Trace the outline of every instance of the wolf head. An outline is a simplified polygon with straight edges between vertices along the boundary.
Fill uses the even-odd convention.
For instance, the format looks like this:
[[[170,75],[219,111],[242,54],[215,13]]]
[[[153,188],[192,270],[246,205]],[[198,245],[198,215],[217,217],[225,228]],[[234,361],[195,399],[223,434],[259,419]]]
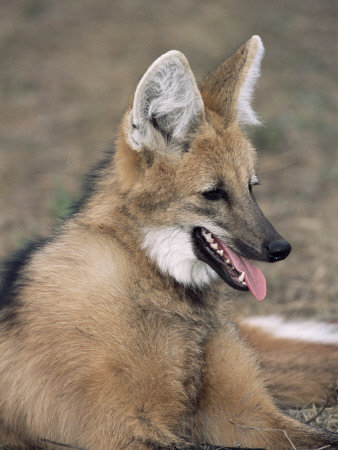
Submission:
[[[219,276],[235,289],[250,290],[257,299],[263,299],[266,293],[265,280],[262,272],[251,263],[249,259],[272,262],[286,258],[291,249],[289,243],[282,238],[264,216],[253,197],[252,188],[257,184],[255,151],[240,128],[245,124],[258,125],[259,121],[250,104],[255,83],[260,71],[260,64],[264,51],[263,45],[259,36],[253,36],[249,41],[204,80],[198,87],[188,62],[183,54],[177,51],[171,51],[158,58],[145,73],[138,85],[130,108],[125,115],[122,127],[122,137],[118,146],[115,160],[118,174],[129,216],[138,224],[142,236],[140,245],[162,273],[186,285],[202,287]]]

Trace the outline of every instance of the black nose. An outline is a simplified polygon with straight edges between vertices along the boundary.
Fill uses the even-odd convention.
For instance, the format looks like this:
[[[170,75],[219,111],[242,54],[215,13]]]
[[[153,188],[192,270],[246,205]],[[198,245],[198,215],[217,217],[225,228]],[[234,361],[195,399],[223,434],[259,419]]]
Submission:
[[[276,262],[285,259],[289,254],[291,250],[291,246],[286,240],[282,239],[274,241],[267,245],[267,255],[270,262]]]

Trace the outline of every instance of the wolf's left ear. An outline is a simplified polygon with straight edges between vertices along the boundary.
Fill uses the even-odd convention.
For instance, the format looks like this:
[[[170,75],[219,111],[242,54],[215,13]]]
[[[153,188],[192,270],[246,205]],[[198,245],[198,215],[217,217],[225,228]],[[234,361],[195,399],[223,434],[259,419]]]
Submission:
[[[241,124],[258,125],[260,122],[251,106],[251,102],[255,85],[260,73],[260,67],[264,52],[264,48],[260,36],[252,36],[237,52],[214,71],[201,83],[200,89],[206,106],[221,115],[227,125],[236,120]]]
[[[169,51],[154,62],[143,76],[136,90],[131,113],[131,127],[128,132],[128,140],[133,150],[139,150],[144,147],[166,150],[173,147],[172,143],[181,144],[188,142],[190,133],[195,129],[204,113],[204,104],[193,74],[186,58],[183,54],[177,51]]]

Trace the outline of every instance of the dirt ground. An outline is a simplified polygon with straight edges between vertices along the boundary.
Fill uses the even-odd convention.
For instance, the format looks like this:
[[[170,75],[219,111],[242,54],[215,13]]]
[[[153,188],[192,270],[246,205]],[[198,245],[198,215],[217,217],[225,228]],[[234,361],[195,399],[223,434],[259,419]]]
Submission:
[[[80,0],[28,0],[22,1],[0,0],[0,258],[17,248],[28,238],[51,232],[58,219],[66,214],[72,200],[78,197],[84,174],[114,140],[119,120],[134,87],[150,63],[161,54],[171,49],[178,49],[186,54],[199,81],[253,34],[261,35],[266,49],[262,76],[256,93],[255,106],[266,126],[250,131],[259,153],[261,186],[254,190],[263,210],[279,231],[293,246],[292,255],[282,263],[262,267],[267,279],[268,293],[265,302],[256,302],[251,295],[233,292],[235,314],[282,314],[289,317],[308,317],[338,321],[338,160],[337,155],[338,91],[337,87],[338,63],[338,2],[334,0],[286,0],[275,2],[268,0]],[[338,411],[336,407],[318,425],[338,430]]]
[[[254,191],[263,209],[283,236],[292,243],[293,252],[285,262],[263,268],[268,284],[268,296],[264,302],[258,303],[248,295],[234,293],[234,308],[241,314],[282,313],[289,316],[315,317],[322,319],[337,319],[338,228],[337,87],[338,2],[334,0],[307,0],[272,2],[268,0],[172,0],[164,2],[153,0],[108,1],[104,0],[28,0],[22,1],[0,0],[0,48],[1,60],[0,83],[0,258],[15,249],[27,238],[50,232],[58,217],[64,215],[72,200],[78,196],[83,175],[114,139],[118,123],[133,88],[149,64],[162,53],[172,48],[184,51],[199,80],[253,34],[261,35],[266,48],[262,77],[256,95],[255,106],[266,125],[251,132],[260,156],[260,177],[263,184]]]

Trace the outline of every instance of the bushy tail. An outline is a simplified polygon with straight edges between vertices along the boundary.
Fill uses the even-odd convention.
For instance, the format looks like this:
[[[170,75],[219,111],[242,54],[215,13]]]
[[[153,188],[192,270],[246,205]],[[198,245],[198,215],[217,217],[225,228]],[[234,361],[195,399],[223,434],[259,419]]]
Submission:
[[[267,379],[267,384],[280,407],[300,407],[312,404],[321,405],[327,401],[331,405],[337,402],[338,364],[338,325],[312,322],[308,321],[302,322],[290,322],[274,316],[259,317],[243,320],[239,324],[243,336],[258,353]]]

